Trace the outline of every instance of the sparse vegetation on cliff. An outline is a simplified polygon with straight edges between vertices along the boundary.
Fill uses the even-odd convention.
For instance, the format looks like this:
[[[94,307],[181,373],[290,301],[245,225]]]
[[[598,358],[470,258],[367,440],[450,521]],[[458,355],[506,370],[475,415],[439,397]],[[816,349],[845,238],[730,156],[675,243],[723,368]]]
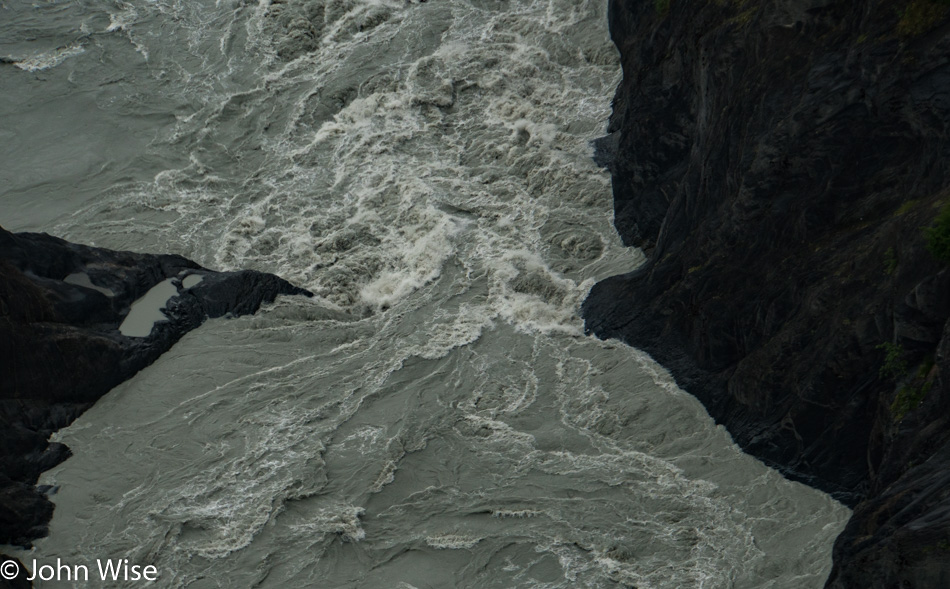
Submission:
[[[901,345],[889,342],[885,342],[875,347],[885,351],[885,357],[882,365],[879,371],[881,378],[899,379],[907,374],[907,363],[904,357],[904,350]]]
[[[920,366],[914,379],[909,383],[901,388],[890,407],[891,412],[895,421],[902,421],[907,413],[919,407],[923,402],[932,388],[933,382],[928,377],[934,365],[934,359],[930,355]]]
[[[892,275],[897,268],[898,262],[894,248],[890,247],[885,251],[884,258],[884,271],[886,275]]]
[[[894,417],[895,421],[901,421],[909,411],[916,409],[924,400],[932,385],[928,381],[920,386],[909,386],[901,388],[890,409]]]
[[[944,206],[937,217],[934,226],[925,228],[925,235],[927,239],[927,248],[936,259],[950,263],[950,206]]]
[[[900,19],[897,26],[897,32],[901,37],[910,38],[922,36],[934,28],[946,14],[950,5],[950,0],[912,0],[903,11],[900,11]]]

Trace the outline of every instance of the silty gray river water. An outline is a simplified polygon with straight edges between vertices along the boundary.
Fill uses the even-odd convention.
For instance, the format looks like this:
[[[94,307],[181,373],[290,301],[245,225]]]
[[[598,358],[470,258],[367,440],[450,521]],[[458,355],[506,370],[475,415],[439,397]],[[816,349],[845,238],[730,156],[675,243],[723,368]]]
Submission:
[[[78,563],[118,557],[159,568],[159,587],[489,588],[818,588],[829,571],[831,544],[850,512],[821,493],[791,482],[739,452],[723,429],[657,365],[636,349],[583,336],[578,307],[594,280],[637,267],[643,255],[622,247],[611,225],[610,177],[592,163],[589,141],[602,134],[619,73],[618,56],[607,35],[604,0],[299,0],[254,2],[237,0],[6,0],[0,4],[0,156],[0,223],[14,230],[40,229],[79,242],[119,249],[180,253],[214,269],[254,268],[274,272],[318,294],[313,300],[287,296],[252,317],[208,322],[57,435],[76,455],[40,480],[59,487],[50,536],[20,558]]]

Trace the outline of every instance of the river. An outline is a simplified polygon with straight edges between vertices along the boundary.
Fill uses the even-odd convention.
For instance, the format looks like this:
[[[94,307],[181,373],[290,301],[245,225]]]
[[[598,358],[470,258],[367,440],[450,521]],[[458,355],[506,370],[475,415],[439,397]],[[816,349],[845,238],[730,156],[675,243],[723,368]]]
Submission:
[[[314,299],[284,297],[252,317],[210,320],[55,436],[76,454],[39,481],[57,487],[51,533],[20,559],[80,563],[115,557],[158,568],[158,587],[477,588],[819,588],[829,572],[831,545],[850,513],[846,507],[742,454],[699,404],[642,351],[585,336],[578,308],[595,280],[631,270],[643,261],[642,252],[623,247],[613,228],[609,174],[592,163],[590,141],[603,134],[621,69],[608,35],[604,0],[298,0],[253,2],[237,0],[4,0],[0,5],[0,156],[0,223],[12,230],[37,230],[102,247],[184,255],[215,270],[250,268],[273,272],[316,293]],[[77,586],[51,581],[37,587]],[[120,580],[105,586],[141,586]]]

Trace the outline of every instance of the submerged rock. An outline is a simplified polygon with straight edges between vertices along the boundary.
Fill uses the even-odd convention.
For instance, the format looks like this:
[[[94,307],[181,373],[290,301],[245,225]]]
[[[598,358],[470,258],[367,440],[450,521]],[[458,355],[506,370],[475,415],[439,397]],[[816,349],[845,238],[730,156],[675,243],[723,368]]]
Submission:
[[[45,493],[34,486],[39,475],[71,455],[65,445],[49,442],[50,433],[69,424],[101,396],[154,361],[184,335],[208,318],[255,313],[263,303],[271,302],[280,294],[312,294],[273,275],[256,271],[214,272],[180,256],[121,252],[74,244],[45,234],[13,233],[0,229],[0,439],[0,543],[26,545],[45,534],[53,509]],[[162,281],[171,281],[170,297],[158,302],[164,317],[150,325],[141,323],[138,337],[120,328],[135,303]]]
[[[583,310],[588,330],[602,337],[616,337],[651,354],[731,432],[738,445],[790,477],[827,491],[856,510],[836,545],[829,587],[950,587],[950,493],[946,474],[950,452],[950,271],[927,250],[925,233],[950,195],[950,12],[936,1],[808,0],[762,3],[718,1],[678,2],[610,0],[610,27],[623,59],[624,78],[616,94],[608,137],[598,145],[598,159],[612,171],[616,226],[625,243],[642,247],[650,258],[638,271],[604,280],[593,288]]]

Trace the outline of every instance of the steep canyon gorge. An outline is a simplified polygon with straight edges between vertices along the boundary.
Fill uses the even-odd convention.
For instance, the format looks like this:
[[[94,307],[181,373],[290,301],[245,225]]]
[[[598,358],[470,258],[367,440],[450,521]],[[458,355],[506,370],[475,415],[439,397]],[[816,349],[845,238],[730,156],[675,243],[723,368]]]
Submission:
[[[928,234],[947,201],[950,109],[950,31],[946,5],[928,0],[838,2],[833,0],[652,2],[610,1],[610,31],[621,53],[624,77],[615,97],[609,135],[599,142],[599,158],[612,171],[616,226],[626,244],[644,248],[649,259],[641,269],[597,283],[583,307],[588,330],[602,337],[616,337],[651,354],[730,431],[739,446],[790,477],[824,490],[855,509],[836,545],[828,588],[950,587],[950,382],[950,272],[928,248]]]

